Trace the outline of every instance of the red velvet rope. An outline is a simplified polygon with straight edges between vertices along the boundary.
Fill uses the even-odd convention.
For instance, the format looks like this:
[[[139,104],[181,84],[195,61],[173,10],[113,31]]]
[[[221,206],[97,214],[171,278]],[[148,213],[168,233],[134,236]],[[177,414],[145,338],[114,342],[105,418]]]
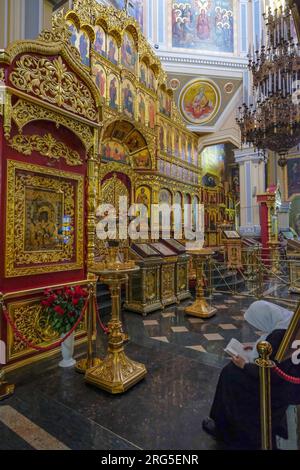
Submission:
[[[277,375],[283,379],[284,380],[293,384],[299,384],[300,386],[300,378],[292,376],[289,375],[284,372],[276,366],[273,369]]]
[[[109,329],[103,324],[100,317],[98,308],[97,301],[96,297],[94,297],[94,304],[97,317],[97,319],[101,328],[104,332],[106,334],[110,333],[109,332]]]
[[[37,346],[28,340],[17,328],[13,321],[10,317],[7,310],[6,306],[2,303],[2,310],[5,318],[8,323],[17,337],[30,348],[40,352],[44,352],[52,350],[60,346],[75,330],[78,326],[82,320],[86,311],[88,303],[89,297],[87,297],[86,301],[79,318],[68,333],[64,337],[52,344],[48,346],[43,347],[41,346]]]

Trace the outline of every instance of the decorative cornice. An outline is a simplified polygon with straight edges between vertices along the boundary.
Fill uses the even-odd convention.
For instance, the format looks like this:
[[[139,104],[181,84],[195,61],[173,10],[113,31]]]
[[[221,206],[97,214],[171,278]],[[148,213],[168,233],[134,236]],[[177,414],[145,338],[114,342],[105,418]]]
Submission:
[[[37,151],[42,155],[54,160],[64,159],[68,165],[75,166],[82,165],[82,161],[78,152],[70,148],[62,142],[57,141],[51,134],[45,134],[44,136],[36,135],[16,135],[10,140],[9,145],[16,150],[21,153],[25,155],[30,156],[33,151]]]
[[[248,67],[248,62],[246,58],[244,59],[239,58],[235,60],[230,59],[228,60],[217,58],[213,58],[193,57],[185,55],[180,55],[174,54],[170,55],[166,55],[166,53],[159,53],[158,51],[158,56],[163,63],[178,63],[195,65],[202,65],[218,67],[225,67],[229,69],[241,69],[246,70]]]

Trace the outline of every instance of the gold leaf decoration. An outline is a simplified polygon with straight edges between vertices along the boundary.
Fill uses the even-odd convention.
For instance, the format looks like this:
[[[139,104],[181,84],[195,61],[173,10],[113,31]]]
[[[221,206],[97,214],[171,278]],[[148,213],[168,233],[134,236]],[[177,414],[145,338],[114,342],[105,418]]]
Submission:
[[[68,165],[73,166],[77,166],[82,164],[80,156],[78,152],[69,148],[62,142],[57,141],[51,134],[45,134],[44,136],[34,135],[17,135],[13,137],[10,141],[10,146],[19,152],[25,155],[31,155],[33,151],[38,151],[42,155],[55,160],[64,159]]]
[[[66,22],[64,17],[64,13],[63,9],[53,15],[52,20],[52,27],[51,31],[45,30],[40,34],[39,39],[47,42],[58,41],[63,41],[68,42],[71,35],[71,33]]]
[[[60,124],[72,130],[82,141],[88,151],[93,144],[93,134],[89,126],[78,121],[71,119],[59,114],[20,99],[14,106],[12,112],[12,117],[19,129],[21,131],[24,126],[30,122],[37,120],[47,120],[55,122],[57,126]]]
[[[6,229],[6,246],[5,269],[6,277],[24,276],[67,270],[82,269],[83,262],[83,177],[72,173],[47,168],[31,164],[8,160],[7,179],[8,183]],[[65,220],[68,220],[68,227],[66,232],[63,225]]]
[[[45,57],[37,57],[25,54],[16,63],[14,70],[10,75],[10,82],[18,89],[24,91],[46,101],[82,116],[94,122],[97,118],[97,112],[92,94],[87,86],[77,78],[75,74],[69,70],[60,56],[52,60]]]

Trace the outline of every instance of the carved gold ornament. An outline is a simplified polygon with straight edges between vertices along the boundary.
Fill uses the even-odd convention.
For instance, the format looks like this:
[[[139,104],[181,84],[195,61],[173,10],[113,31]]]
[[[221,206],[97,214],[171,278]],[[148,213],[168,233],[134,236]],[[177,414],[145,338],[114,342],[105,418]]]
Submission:
[[[8,160],[7,178],[6,229],[6,242],[5,275],[9,277],[55,272],[62,270],[73,270],[82,268],[83,264],[83,176],[29,164]]]
[[[97,112],[92,94],[87,86],[79,80],[74,73],[69,70],[60,56],[52,60],[48,58],[31,56],[26,54],[21,57],[16,63],[14,70],[10,75],[10,82],[18,89],[34,95],[43,100],[85,117],[93,121],[97,120]]]
[[[5,80],[5,78],[4,69],[2,68],[0,68],[0,82]]]
[[[77,121],[36,105],[22,100],[20,99],[14,106],[12,110],[12,118],[18,127],[20,132],[24,126],[30,122],[37,120],[47,120],[55,122],[57,126],[62,125],[68,128],[78,136],[88,151],[93,146],[93,134],[89,126]]]
[[[19,152],[25,155],[31,155],[33,151],[37,151],[42,155],[55,160],[64,159],[68,165],[73,166],[77,166],[82,164],[82,161],[78,152],[72,149],[71,149],[62,142],[57,141],[51,134],[45,134],[44,136],[34,135],[17,135],[13,137],[10,141],[10,146]]]
[[[42,297],[37,297],[37,298],[24,301],[13,302],[9,304],[9,315],[13,320],[18,330],[32,343],[37,346],[41,346],[48,345],[56,341],[59,337],[58,332],[53,331],[49,323],[49,318],[41,304]],[[9,327],[8,334],[8,360],[14,359],[25,355],[32,352],[32,349],[30,348],[16,336]],[[76,331],[80,334],[85,331],[86,327],[85,326],[86,319],[84,318]]]
[[[58,41],[63,41],[67,42],[71,36],[71,33],[67,24],[65,20],[64,13],[63,9],[52,15],[52,27],[51,31],[45,30],[40,34],[39,39],[47,42]]]

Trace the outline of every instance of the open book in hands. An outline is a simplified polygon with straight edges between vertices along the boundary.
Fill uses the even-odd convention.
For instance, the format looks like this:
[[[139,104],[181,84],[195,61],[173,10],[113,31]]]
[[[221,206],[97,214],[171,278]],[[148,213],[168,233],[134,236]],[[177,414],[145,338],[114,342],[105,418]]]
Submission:
[[[244,345],[237,340],[233,338],[232,338],[224,350],[225,352],[231,356],[239,356],[243,358],[248,364],[249,362],[249,358],[247,352],[244,348]]]

